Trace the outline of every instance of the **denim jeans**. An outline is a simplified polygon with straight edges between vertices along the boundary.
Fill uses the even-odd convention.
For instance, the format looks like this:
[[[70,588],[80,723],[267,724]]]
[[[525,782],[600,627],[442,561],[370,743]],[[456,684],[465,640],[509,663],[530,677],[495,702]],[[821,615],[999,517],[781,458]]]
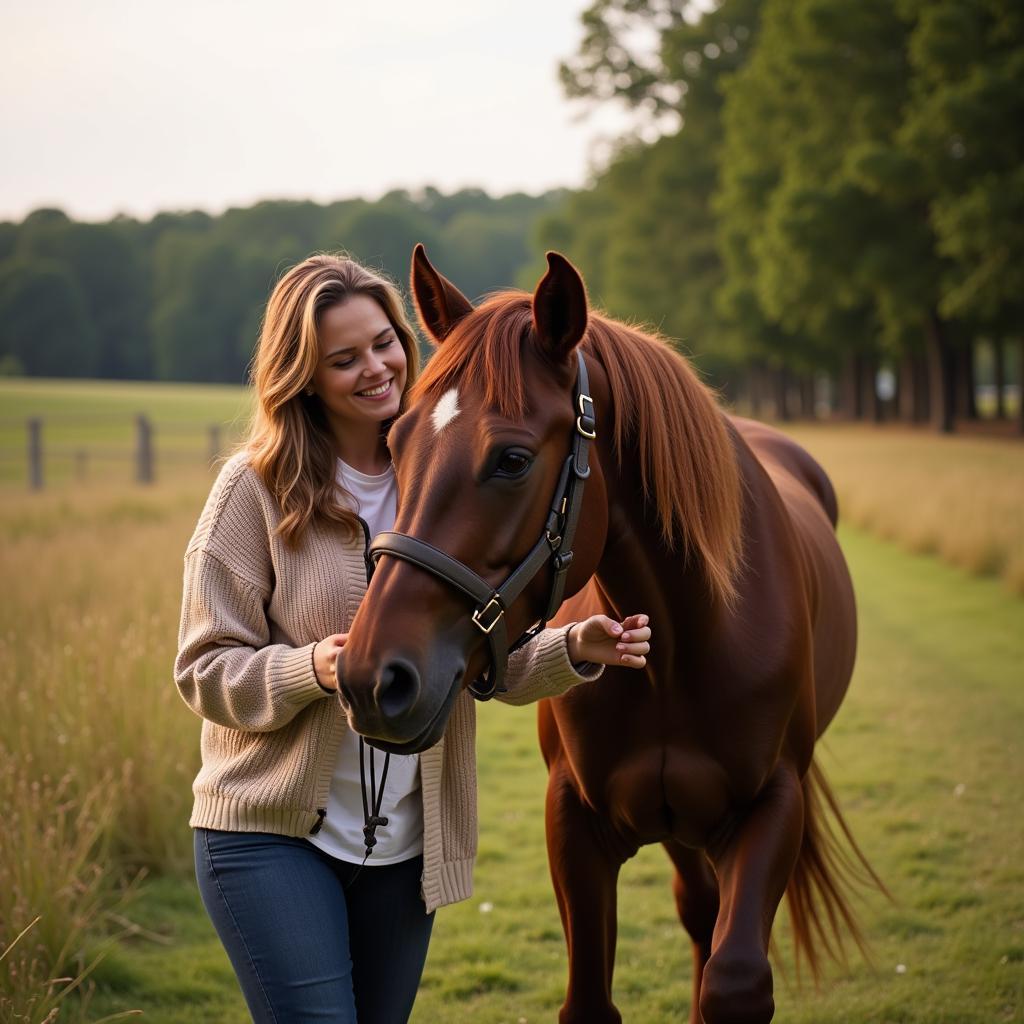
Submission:
[[[346,1024],[399,1024],[409,1019],[427,953],[434,915],[427,915],[419,893],[422,856],[393,865],[362,867],[332,858],[304,839],[264,833],[236,833],[195,828],[194,833],[195,867],[202,900],[231,961],[254,1021],[286,1024],[322,1021]]]

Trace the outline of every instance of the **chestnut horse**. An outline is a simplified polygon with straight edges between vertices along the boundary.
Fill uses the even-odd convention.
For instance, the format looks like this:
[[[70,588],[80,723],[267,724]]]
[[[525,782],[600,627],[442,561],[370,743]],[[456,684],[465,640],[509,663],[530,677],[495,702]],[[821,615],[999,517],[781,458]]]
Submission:
[[[422,325],[439,346],[389,437],[401,495],[395,532],[429,543],[497,588],[537,544],[578,422],[571,396],[582,352],[597,426],[560,621],[644,610],[654,631],[646,673],[608,667],[601,678],[539,705],[540,742],[549,770],[546,819],[550,868],[568,947],[570,980],[560,1020],[589,1023],[621,1020],[612,1000],[617,872],[642,844],[662,843],[674,867],[674,900],[694,947],[693,1021],[708,1024],[761,1024],[775,1014],[768,951],[772,923],[783,894],[787,892],[797,947],[816,971],[819,953],[842,949],[842,932],[858,937],[841,877],[860,855],[813,760],[814,744],[839,708],[852,673],[856,639],[854,594],[834,530],[838,510],[826,474],[802,448],[768,426],[724,415],[685,360],[657,338],[588,311],[584,285],[572,265],[554,253],[536,293],[499,293],[475,308],[416,249],[411,282]],[[385,749],[410,752],[436,743],[463,689],[487,670],[491,657],[462,591],[403,557],[382,557],[353,624],[338,677],[353,727]],[[543,616],[553,574],[547,565],[503,613],[512,638]],[[825,816],[835,815],[856,857],[839,850]]]

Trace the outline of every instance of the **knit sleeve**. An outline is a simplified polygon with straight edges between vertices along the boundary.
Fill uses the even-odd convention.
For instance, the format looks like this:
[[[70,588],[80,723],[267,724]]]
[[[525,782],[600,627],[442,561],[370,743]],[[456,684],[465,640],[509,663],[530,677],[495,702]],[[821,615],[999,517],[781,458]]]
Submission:
[[[509,657],[506,679],[507,693],[499,695],[495,698],[507,704],[523,705],[548,697],[558,696],[579,683],[597,679],[603,671],[603,666],[590,664],[574,665],[568,657],[568,633],[570,625],[545,630]]]
[[[246,731],[263,732],[279,729],[311,702],[332,695],[318,683],[312,664],[312,643],[298,648],[270,642],[270,631],[259,590],[205,549],[193,549],[186,555],[183,600],[174,678],[183,699],[198,715],[220,725]]]

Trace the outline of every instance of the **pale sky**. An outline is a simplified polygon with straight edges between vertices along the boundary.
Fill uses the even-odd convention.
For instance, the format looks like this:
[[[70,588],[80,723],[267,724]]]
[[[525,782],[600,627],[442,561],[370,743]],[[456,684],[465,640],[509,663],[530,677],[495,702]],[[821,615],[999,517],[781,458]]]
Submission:
[[[582,34],[579,18],[587,0],[314,0],[160,0],[0,0],[0,219],[20,219],[36,206],[58,206],[79,219],[105,219],[119,212],[145,218],[160,210],[201,208],[213,212],[267,198],[309,198],[320,202],[359,195],[374,198],[393,188],[478,186],[496,194],[585,184],[590,163],[628,123],[624,112],[603,108],[580,120],[582,108],[564,99],[556,76],[557,62],[575,53]]]

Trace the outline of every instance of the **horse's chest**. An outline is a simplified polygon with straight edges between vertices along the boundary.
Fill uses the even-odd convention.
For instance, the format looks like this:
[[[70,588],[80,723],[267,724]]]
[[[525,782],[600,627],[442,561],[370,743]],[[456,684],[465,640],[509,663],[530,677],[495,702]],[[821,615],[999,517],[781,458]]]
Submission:
[[[628,700],[597,705],[583,699],[560,707],[561,740],[575,784],[583,799],[614,832],[632,844],[641,845],[673,839],[693,848],[704,848],[737,806],[754,798],[777,755],[777,731],[771,742],[723,742],[720,729],[711,728],[706,707],[701,715],[686,700],[644,700],[634,687]],[[733,712],[732,723],[738,734],[740,716]],[[610,703],[616,704],[615,713],[608,713]]]
[[[673,839],[693,847],[702,847],[729,810],[731,785],[725,768],[697,744],[675,736],[670,743],[651,727],[640,727],[627,716],[619,720],[616,738],[563,733],[563,744],[575,784],[583,800],[610,828],[630,845],[643,845]]]

